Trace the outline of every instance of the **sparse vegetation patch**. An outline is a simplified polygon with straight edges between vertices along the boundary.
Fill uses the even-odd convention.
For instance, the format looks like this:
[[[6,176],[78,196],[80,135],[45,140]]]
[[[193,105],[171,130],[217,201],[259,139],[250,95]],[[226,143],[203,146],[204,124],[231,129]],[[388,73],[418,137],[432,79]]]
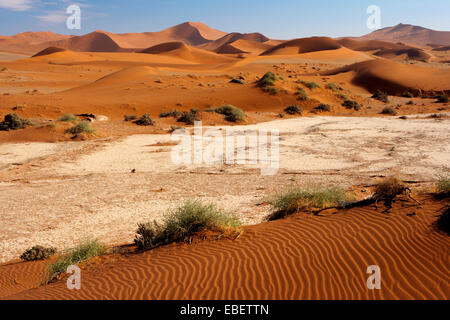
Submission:
[[[21,117],[15,113],[12,113],[5,115],[4,119],[0,124],[0,131],[5,131],[22,129],[27,127],[28,126],[32,125],[31,121],[27,119]]]
[[[92,127],[89,121],[81,121],[72,127],[66,130],[66,133],[77,135],[82,133],[91,134],[95,133],[95,129],[93,128]]]
[[[302,115],[303,111],[304,110],[300,107],[296,105],[292,105],[287,107],[283,110],[288,114],[291,115],[299,114],[297,115]]]
[[[26,250],[19,258],[25,261],[32,261],[48,259],[56,253],[56,249],[51,247],[45,247],[38,245],[37,246],[33,246],[32,248]]]
[[[240,232],[241,223],[237,217],[231,214],[225,212],[218,208],[213,204],[204,204],[198,201],[188,200],[184,204],[167,214],[163,219],[161,224],[154,222],[139,224],[134,242],[139,249],[144,250],[148,250],[163,245],[175,242],[189,241],[189,239],[197,233],[203,231],[216,231],[225,232],[229,231],[236,232]]]
[[[230,122],[240,122],[245,121],[246,116],[243,110],[240,109],[232,105],[226,104],[228,105],[223,105],[213,109],[216,113],[224,115],[226,120]]]

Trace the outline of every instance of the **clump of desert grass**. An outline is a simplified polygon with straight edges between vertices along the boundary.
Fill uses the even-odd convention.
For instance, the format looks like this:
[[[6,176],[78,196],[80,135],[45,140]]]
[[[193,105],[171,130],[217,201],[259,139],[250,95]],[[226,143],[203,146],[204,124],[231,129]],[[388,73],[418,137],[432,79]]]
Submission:
[[[443,174],[438,176],[438,181],[436,185],[436,188],[439,195],[443,197],[449,197],[450,195],[450,174]]]
[[[334,92],[338,92],[343,90],[342,87],[339,86],[334,83],[328,83],[326,87],[328,89],[332,90]]]
[[[296,92],[295,95],[297,96],[297,100],[302,101],[306,101],[308,98],[307,92],[301,87],[298,87]]]
[[[297,105],[292,105],[285,108],[284,111],[285,112],[290,115],[294,115],[299,114],[297,115],[302,115],[303,111],[303,109]]]
[[[352,198],[347,192],[338,186],[328,187],[309,186],[304,188],[297,188],[291,189],[275,197],[270,203],[272,207],[272,211],[267,218],[270,221],[277,220],[302,211],[310,211],[313,209],[321,209],[338,205],[351,200]]]
[[[193,125],[195,121],[199,121],[200,120],[199,116],[200,112],[198,109],[193,108],[188,111],[185,111],[178,117],[177,122],[182,122],[188,125]]]
[[[230,122],[241,122],[245,121],[246,117],[245,112],[241,109],[229,104],[226,104],[213,109],[209,109],[206,111],[210,112],[214,112],[225,116],[225,120],[229,121]]]
[[[182,112],[181,112],[176,109],[175,109],[171,111],[162,111],[159,116],[161,118],[166,118],[171,117],[177,119],[182,116]]]
[[[10,114],[5,115],[4,120],[0,122],[0,131],[5,131],[22,129],[27,127],[28,126],[32,125],[31,121],[25,118],[21,118],[18,114],[14,113],[10,113]]]
[[[141,117],[134,121],[134,123],[140,126],[152,126],[154,125],[154,121],[149,114],[145,114],[141,116]]]
[[[124,121],[127,122],[133,121],[137,119],[138,118],[137,115],[124,115]]]
[[[213,231],[225,233],[235,233],[239,234],[241,231],[241,223],[237,217],[220,209],[215,204],[205,204],[197,200],[189,200],[174,210],[170,211],[165,215],[161,224],[154,221],[146,223],[139,224],[134,241],[135,245],[141,250],[147,250],[155,248],[159,246],[175,242],[185,242],[190,240],[196,234],[203,231]]]
[[[96,129],[92,128],[90,121],[81,121],[65,131],[67,133],[75,135],[78,135],[82,133],[90,134],[94,134]]]
[[[19,258],[25,261],[30,261],[43,260],[47,259],[51,257],[56,253],[56,249],[52,247],[45,247],[38,245],[36,245],[26,250]]]
[[[68,113],[58,118],[58,121],[65,122],[73,122],[77,120],[77,119],[72,113]]]
[[[353,109],[357,111],[360,110],[360,106],[358,102],[354,100],[347,99],[342,103],[342,107],[343,106],[348,109]]]
[[[394,116],[398,114],[397,113],[392,107],[384,107],[382,111],[381,110],[381,114]]]
[[[298,80],[297,83],[300,83],[307,87],[308,89],[313,90],[317,88],[320,88],[320,85],[315,82],[309,82],[301,80]]]
[[[267,72],[264,76],[257,81],[257,86],[259,86],[263,91],[271,94],[272,95],[277,95],[279,92],[277,88],[275,88],[275,84],[277,80],[282,80],[281,77],[276,76],[275,74],[271,72]]]
[[[380,90],[378,90],[370,97],[372,98],[380,101],[385,103],[389,102],[388,94]]]
[[[65,272],[70,265],[75,265],[82,262],[86,261],[94,257],[102,255],[107,253],[107,248],[97,240],[92,240],[88,239],[83,241],[78,245],[74,248],[66,250],[52,263],[48,267],[45,274],[43,282],[44,284],[48,284],[56,279]]]

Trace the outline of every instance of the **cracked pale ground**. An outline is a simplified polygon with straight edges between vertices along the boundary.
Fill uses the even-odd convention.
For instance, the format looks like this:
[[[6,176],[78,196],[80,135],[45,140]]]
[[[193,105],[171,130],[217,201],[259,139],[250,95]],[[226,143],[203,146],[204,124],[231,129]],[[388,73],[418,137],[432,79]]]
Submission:
[[[257,166],[222,165],[210,166],[176,166],[171,162],[170,135],[137,135],[118,140],[113,138],[86,142],[3,144],[0,151],[0,197],[2,206],[0,214],[0,262],[15,259],[28,247],[37,244],[54,246],[61,249],[75,244],[85,237],[97,238],[108,244],[131,243],[138,222],[160,218],[163,213],[187,198],[198,198],[206,202],[214,202],[225,209],[237,213],[245,224],[261,223],[268,211],[267,199],[281,190],[294,186],[315,183],[320,184],[348,186],[370,184],[378,176],[396,174],[405,179],[427,184],[436,180],[436,173],[450,170],[450,120],[385,118],[315,117],[283,120],[242,127],[232,127],[236,131],[251,129],[280,129],[280,169],[275,176],[262,176]],[[149,146],[159,142],[164,144],[157,146]]]

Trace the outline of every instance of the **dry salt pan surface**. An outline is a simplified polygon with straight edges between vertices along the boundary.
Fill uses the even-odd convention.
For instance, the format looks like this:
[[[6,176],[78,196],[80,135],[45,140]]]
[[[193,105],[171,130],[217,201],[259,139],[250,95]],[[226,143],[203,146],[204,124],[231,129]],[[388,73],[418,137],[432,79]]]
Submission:
[[[131,243],[138,222],[161,218],[166,211],[188,198],[198,198],[206,202],[214,202],[224,209],[237,213],[245,224],[261,223],[270,209],[266,201],[279,191],[290,187],[312,183],[348,186],[370,184],[377,176],[395,174],[405,179],[431,184],[436,178],[436,173],[450,170],[450,120],[418,119],[401,120],[397,118],[306,117],[230,128],[239,136],[250,130],[279,130],[279,169],[274,176],[262,176],[259,165],[215,164],[175,165],[170,155],[174,147],[170,135],[137,135],[118,140],[111,139],[95,141],[52,144],[48,143],[2,144],[0,155],[0,196],[2,207],[0,214],[0,262],[15,259],[27,248],[35,244],[50,245],[60,248],[72,246],[85,237],[97,238],[109,244]],[[215,127],[223,132],[229,128]]]

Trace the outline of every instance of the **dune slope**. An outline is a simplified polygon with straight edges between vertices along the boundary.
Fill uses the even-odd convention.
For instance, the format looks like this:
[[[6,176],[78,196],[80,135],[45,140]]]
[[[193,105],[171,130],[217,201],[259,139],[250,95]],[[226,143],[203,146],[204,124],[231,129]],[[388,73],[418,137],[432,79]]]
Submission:
[[[310,38],[306,38],[296,39],[289,41],[284,42],[262,53],[261,55],[279,55],[298,54],[319,51],[329,50],[333,50],[338,49],[342,47],[337,41],[331,38],[325,37],[312,37]]]
[[[245,233],[235,240],[197,240],[191,245],[174,245],[139,254],[120,257],[94,265],[83,271],[82,290],[67,290],[65,281],[1,297],[12,299],[244,299],[447,299],[450,295],[449,276],[449,237],[434,230],[432,224],[442,203],[428,200],[422,208],[405,207],[397,202],[390,214],[385,214],[372,207],[357,208],[319,216],[301,214],[287,219],[245,228]],[[380,266],[381,273],[381,290],[368,290],[366,269],[372,265]],[[412,209],[417,212],[416,216],[408,216]]]

